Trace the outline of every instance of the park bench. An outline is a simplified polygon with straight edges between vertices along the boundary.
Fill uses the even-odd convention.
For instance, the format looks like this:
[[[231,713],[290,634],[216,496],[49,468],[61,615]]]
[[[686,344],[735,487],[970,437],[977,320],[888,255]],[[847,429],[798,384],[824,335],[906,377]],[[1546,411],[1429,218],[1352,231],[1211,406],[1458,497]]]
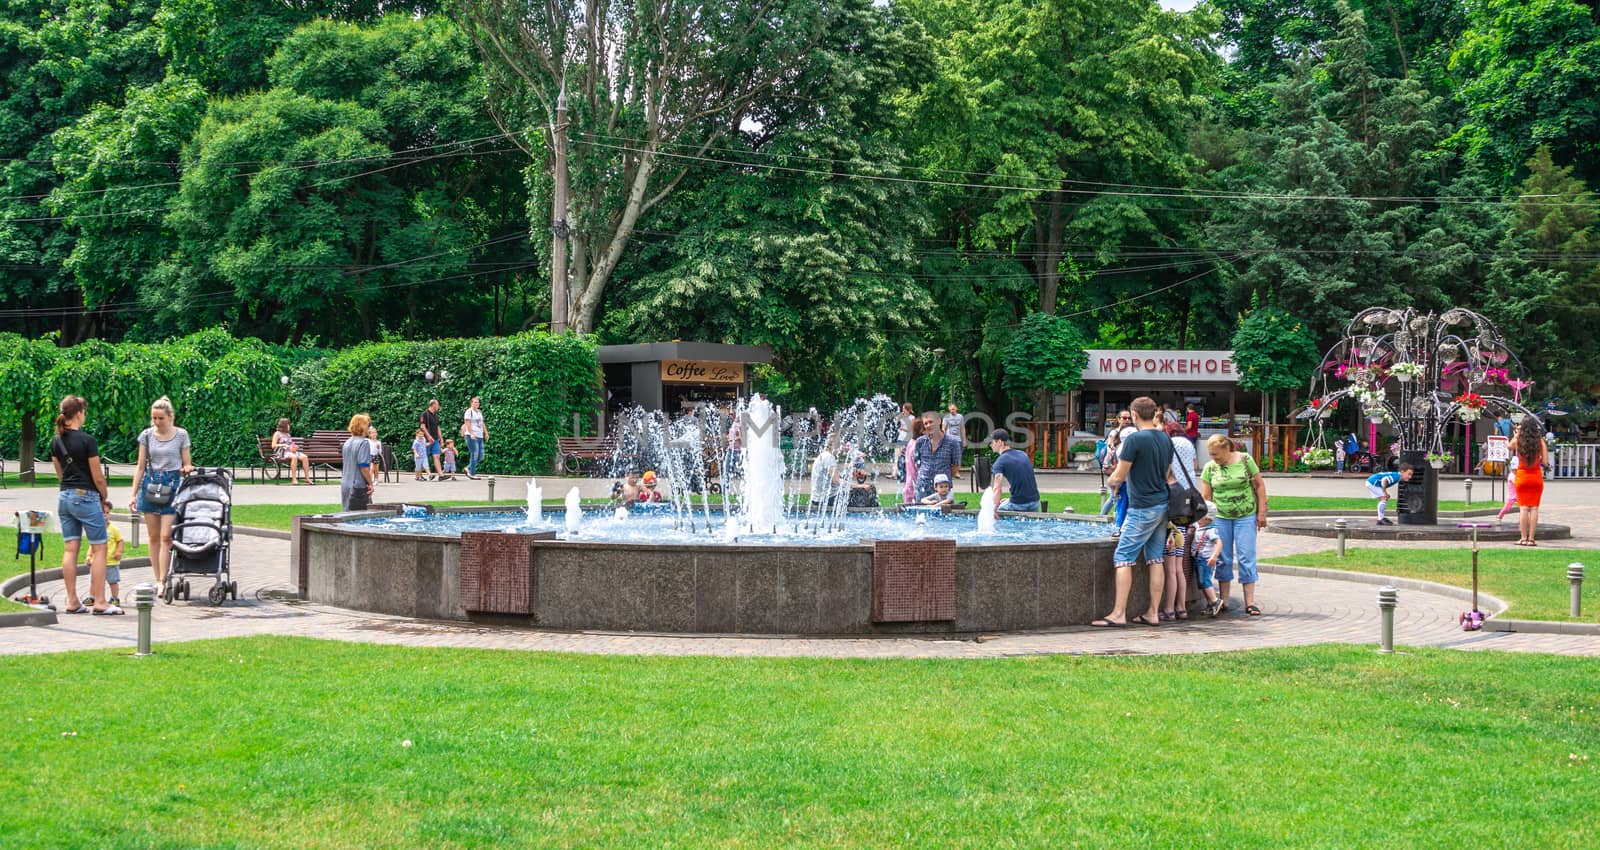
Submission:
[[[330,472],[342,466],[342,445],[350,436],[347,432],[338,430],[317,430],[308,438],[298,438],[299,449],[305,453],[311,466],[314,481],[319,470],[323,473],[323,480],[328,480]],[[260,467],[264,477],[280,481],[287,466],[286,462],[278,459],[271,444],[272,436],[258,437],[258,451],[261,461]]]
[[[557,437],[558,453],[566,469],[570,472],[576,472],[580,464],[587,464],[593,470],[595,461],[609,461],[616,452],[616,443],[613,438],[591,437]]]

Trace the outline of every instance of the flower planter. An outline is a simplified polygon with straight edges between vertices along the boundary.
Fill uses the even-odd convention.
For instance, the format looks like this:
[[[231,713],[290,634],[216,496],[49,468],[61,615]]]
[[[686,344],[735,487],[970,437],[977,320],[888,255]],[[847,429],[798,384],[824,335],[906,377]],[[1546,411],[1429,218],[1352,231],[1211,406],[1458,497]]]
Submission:
[[[1384,417],[1380,415],[1374,415],[1368,417],[1369,422],[1373,424],[1382,424]]]
[[[1519,424],[1526,418],[1526,414],[1522,412],[1515,412],[1510,415],[1511,422]]]
[[[1440,461],[1428,461],[1431,467],[1436,470],[1442,470],[1444,467],[1444,462]]]
[[[1408,373],[1394,373],[1394,376],[1398,382],[1403,384],[1412,382],[1413,376]]]

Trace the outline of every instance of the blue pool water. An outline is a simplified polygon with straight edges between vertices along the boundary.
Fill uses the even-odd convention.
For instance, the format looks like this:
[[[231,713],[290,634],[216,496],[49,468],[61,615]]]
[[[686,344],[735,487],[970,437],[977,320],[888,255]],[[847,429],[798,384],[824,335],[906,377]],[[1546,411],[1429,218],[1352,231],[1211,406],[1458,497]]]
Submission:
[[[585,510],[576,539],[588,541],[703,545],[729,542],[747,545],[834,545],[855,543],[862,539],[954,538],[959,545],[1071,542],[1107,537],[1114,525],[1080,520],[1000,517],[992,534],[979,534],[975,517],[919,511],[851,514],[836,523],[792,514],[773,534],[756,534],[730,529],[719,512],[711,512],[709,523],[704,513],[674,515],[672,511],[633,511],[620,516],[610,509]],[[529,525],[523,512],[441,513],[427,517],[405,516],[350,521],[348,527],[395,533],[421,534],[454,537],[465,531],[557,531],[560,539],[569,539],[562,509],[546,509],[539,524]]]

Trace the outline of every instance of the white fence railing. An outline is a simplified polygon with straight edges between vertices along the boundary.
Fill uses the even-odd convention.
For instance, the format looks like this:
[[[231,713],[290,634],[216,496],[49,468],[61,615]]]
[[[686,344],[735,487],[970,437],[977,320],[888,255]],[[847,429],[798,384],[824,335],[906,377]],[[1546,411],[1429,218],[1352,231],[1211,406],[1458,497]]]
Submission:
[[[1550,448],[1548,457],[1552,466],[1551,477],[1567,479],[1600,477],[1600,444],[1558,444]]]

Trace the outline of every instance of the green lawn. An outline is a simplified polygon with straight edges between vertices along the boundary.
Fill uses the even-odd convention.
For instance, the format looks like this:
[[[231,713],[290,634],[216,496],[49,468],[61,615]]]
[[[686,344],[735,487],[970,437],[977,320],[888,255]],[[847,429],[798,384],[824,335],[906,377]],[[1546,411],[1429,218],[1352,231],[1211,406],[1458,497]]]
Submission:
[[[155,658],[132,659],[128,650],[0,659],[0,678],[23,685],[0,690],[0,760],[8,796],[0,846],[99,848],[906,847],[1421,847],[1453,834],[1485,847],[1591,847],[1600,845],[1600,704],[1597,659],[1431,650],[1381,657],[1369,647],[1324,647],[1185,657],[1045,657],[983,661],[823,660],[593,656],[391,647],[273,637],[159,645]],[[87,799],[95,788],[114,789],[113,799]]]
[[[1585,563],[1591,578],[1584,583],[1582,622],[1600,623],[1600,556],[1600,551],[1571,549],[1525,549],[1506,546],[1480,547],[1479,588],[1509,603],[1508,618],[1569,621],[1570,586],[1566,578],[1566,566],[1573,561]],[[1347,570],[1424,580],[1471,588],[1471,548],[1443,549],[1386,549],[1350,548],[1345,559],[1339,559],[1333,551],[1275,557],[1272,561],[1279,564]]]
[[[6,598],[0,597],[0,614],[11,613],[22,613],[34,610],[30,607]],[[26,588],[22,592],[26,594]]]

